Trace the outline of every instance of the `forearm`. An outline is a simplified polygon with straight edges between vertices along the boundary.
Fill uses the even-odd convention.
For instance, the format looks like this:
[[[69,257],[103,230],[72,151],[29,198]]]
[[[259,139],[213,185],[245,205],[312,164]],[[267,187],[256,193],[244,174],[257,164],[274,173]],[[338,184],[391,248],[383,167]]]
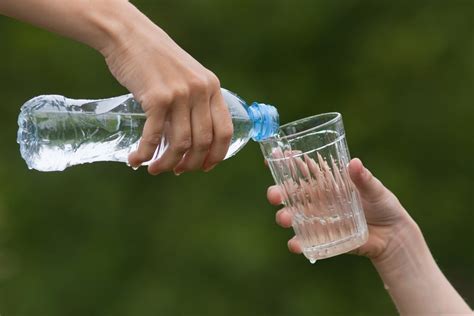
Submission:
[[[372,260],[397,308],[401,314],[441,314],[445,313],[456,314],[472,314],[471,310],[462,298],[452,286],[440,270],[432,256],[420,231],[414,222],[410,220],[401,232],[390,241],[390,250],[385,257],[376,258]]]
[[[48,30],[81,42],[94,48],[103,53],[111,46],[115,43],[125,40],[126,34],[129,34],[134,24],[143,21],[151,23],[144,15],[126,0],[76,0],[72,1],[56,0],[0,0],[0,14],[6,15]]]

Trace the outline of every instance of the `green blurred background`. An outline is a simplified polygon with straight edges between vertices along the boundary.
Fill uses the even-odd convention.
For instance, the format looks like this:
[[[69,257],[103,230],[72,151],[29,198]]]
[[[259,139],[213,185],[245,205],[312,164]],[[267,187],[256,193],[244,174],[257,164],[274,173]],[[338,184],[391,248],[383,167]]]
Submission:
[[[127,93],[110,74],[100,55],[88,47],[4,17],[0,17],[0,89],[1,93],[0,174],[0,314],[4,315],[365,315],[392,315],[397,313],[368,259],[345,255],[310,264],[304,257],[288,253],[285,242],[293,233],[274,224],[275,209],[266,202],[265,193],[272,180],[256,144],[250,144],[235,157],[219,165],[213,172],[150,177],[144,169],[135,172],[123,165],[109,162],[78,166],[57,174],[29,171],[20,156],[16,141],[16,120],[22,103],[35,95],[53,93],[79,98],[101,98]],[[352,156],[361,157],[368,167],[396,194],[421,227],[438,265],[469,303],[474,305],[473,204],[474,34],[474,1],[316,1],[312,0],[234,1],[206,0],[182,1],[139,1],[133,2],[190,53],[219,76],[222,84],[249,101],[256,100],[277,105],[284,122],[327,111],[342,112]]]

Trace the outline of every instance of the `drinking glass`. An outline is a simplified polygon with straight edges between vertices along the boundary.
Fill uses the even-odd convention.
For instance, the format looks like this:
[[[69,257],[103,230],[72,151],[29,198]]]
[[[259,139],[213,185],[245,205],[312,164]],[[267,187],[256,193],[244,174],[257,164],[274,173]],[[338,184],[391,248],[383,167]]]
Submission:
[[[260,142],[260,146],[276,183],[280,188],[284,198],[284,205],[292,216],[292,226],[305,256],[313,263],[317,260],[330,257],[350,251],[360,246],[366,242],[368,237],[367,226],[359,195],[349,176],[348,165],[350,158],[341,113],[333,113],[321,114],[295,121],[285,125],[281,126],[277,134],[270,138]]]

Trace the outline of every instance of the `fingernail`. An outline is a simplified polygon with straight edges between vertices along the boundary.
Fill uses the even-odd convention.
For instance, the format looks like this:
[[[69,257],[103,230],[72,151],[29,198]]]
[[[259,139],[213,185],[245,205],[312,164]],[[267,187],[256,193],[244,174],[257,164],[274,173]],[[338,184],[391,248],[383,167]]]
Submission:
[[[173,171],[175,175],[176,176],[180,176],[184,171],[182,169],[178,169]]]
[[[127,166],[132,168],[133,170],[137,170],[141,165],[142,164],[135,165],[129,164],[131,163],[127,161],[126,164]]]
[[[204,172],[208,172],[212,170],[216,165],[217,164],[214,164],[203,168]]]

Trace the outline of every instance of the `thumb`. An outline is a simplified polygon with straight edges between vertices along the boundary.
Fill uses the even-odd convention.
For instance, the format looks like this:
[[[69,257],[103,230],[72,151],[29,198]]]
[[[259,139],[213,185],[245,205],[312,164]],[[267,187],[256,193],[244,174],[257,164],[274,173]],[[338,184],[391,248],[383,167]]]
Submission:
[[[380,181],[375,177],[372,174],[367,168],[365,168],[360,159],[355,158],[350,161],[349,167],[349,173],[351,178],[353,182],[357,188],[362,199],[370,203],[376,203],[380,201],[385,198],[388,191]]]

